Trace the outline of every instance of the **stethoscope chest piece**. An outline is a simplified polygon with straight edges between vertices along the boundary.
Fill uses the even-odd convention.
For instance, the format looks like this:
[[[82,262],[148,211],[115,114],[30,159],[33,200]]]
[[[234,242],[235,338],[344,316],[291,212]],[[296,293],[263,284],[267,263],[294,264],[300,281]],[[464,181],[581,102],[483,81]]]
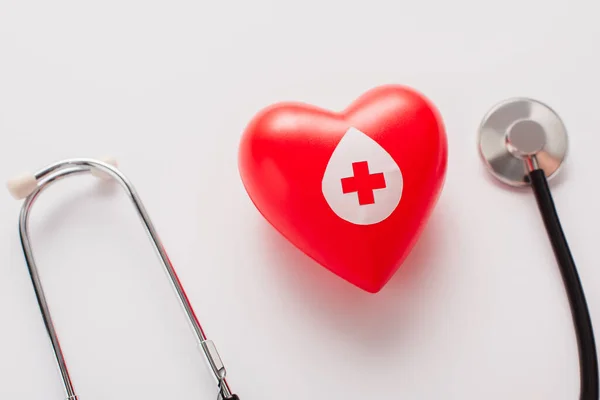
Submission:
[[[556,112],[546,105],[538,101],[526,98],[514,98],[503,101],[492,108],[484,117],[478,132],[479,150],[483,160],[491,174],[501,181],[512,186],[530,186],[534,195],[563,279],[572,314],[578,346],[580,373],[580,400],[598,400],[600,396],[599,372],[595,339],[590,314],[574,260],[560,222],[549,187],[548,180],[557,174],[566,157],[568,145],[566,128]]]
[[[532,169],[542,169],[548,179],[556,175],[560,168],[567,154],[568,144],[566,128],[557,113],[548,106],[538,101],[526,98],[514,98],[502,102],[494,106],[485,116],[479,128],[479,151],[487,167],[494,177],[511,186],[524,186],[530,184],[529,173]]]

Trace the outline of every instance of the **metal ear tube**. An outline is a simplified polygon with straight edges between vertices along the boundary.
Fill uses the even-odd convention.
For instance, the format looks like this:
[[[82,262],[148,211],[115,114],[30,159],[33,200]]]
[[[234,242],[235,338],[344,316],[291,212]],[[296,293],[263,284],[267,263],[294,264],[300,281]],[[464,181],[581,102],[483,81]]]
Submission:
[[[50,339],[55,358],[59,369],[67,400],[78,400],[75,391],[52,319],[38,272],[29,235],[28,219],[33,205],[41,193],[52,184],[69,176],[85,173],[90,173],[102,179],[114,179],[121,185],[128,195],[134,206],[167,274],[194,334],[216,380],[218,385],[218,400],[239,400],[238,396],[232,393],[226,380],[226,370],[213,342],[208,340],[201,326],[153,225],[150,218],[133,186],[123,174],[111,163],[88,159],[71,159],[58,162],[48,166],[34,174],[23,175],[9,182],[8,187],[14,198],[25,199],[21,209],[19,224],[20,237],[25,259],[46,330]]]

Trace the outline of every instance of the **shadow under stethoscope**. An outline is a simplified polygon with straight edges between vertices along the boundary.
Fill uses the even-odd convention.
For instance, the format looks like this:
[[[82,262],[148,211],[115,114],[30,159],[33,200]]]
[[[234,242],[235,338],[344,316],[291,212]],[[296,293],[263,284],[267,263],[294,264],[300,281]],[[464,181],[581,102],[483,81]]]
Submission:
[[[423,307],[436,302],[427,301],[426,281],[434,274],[434,266],[440,265],[439,260],[443,257],[445,240],[442,239],[445,214],[441,203],[433,213],[428,223],[411,252],[394,276],[378,294],[372,294],[364,291],[343,280],[317,263],[294,246],[264,220],[259,221],[269,265],[274,265],[273,274],[278,274],[277,280],[286,287],[285,293],[292,297],[291,301],[296,302],[307,308],[307,314],[316,317],[316,324],[321,328],[331,329],[339,337],[369,346],[375,341],[384,348],[403,344],[402,336],[416,334],[419,324],[417,319],[428,313]]]

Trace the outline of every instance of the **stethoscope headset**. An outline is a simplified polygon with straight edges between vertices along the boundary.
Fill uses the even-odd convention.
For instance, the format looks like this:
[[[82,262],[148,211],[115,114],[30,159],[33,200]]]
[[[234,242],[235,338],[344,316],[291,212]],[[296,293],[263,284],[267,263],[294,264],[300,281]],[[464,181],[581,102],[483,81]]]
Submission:
[[[589,311],[576,267],[558,217],[548,183],[549,179],[556,176],[566,156],[568,146],[566,129],[558,115],[548,105],[526,98],[509,99],[498,104],[485,116],[479,128],[479,148],[481,156],[491,174],[505,184],[518,187],[528,186],[532,188],[560,270],[570,305],[578,346],[580,370],[580,400],[599,400],[598,366],[595,342]],[[46,330],[49,337],[66,395],[68,400],[76,400],[77,396],[69,373],[41,283],[30,240],[28,222],[32,206],[42,192],[52,184],[68,176],[90,173],[102,179],[114,179],[121,185],[128,195],[157,253],[205,358],[216,381],[218,389],[217,400],[239,400],[238,396],[233,394],[226,379],[226,370],[214,344],[205,334],[160,240],[148,214],[132,184],[117,168],[112,160],[101,161],[90,159],[69,159],[52,164],[33,174],[26,174],[10,181],[8,187],[15,198],[24,199],[19,220],[19,232],[25,259]]]

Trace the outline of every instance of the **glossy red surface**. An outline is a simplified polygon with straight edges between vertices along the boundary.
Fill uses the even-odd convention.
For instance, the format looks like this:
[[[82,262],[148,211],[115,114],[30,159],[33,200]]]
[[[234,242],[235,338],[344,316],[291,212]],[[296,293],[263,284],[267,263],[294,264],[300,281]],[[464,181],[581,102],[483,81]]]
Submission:
[[[248,125],[242,137],[239,150],[239,169],[243,183],[254,204],[269,223],[297,247],[320,264],[347,281],[369,292],[379,292],[398,269],[411,250],[423,229],[436,203],[444,183],[447,165],[447,140],[442,119],[434,105],[416,90],[403,86],[389,85],[376,88],[364,94],[341,112],[332,112],[310,105],[295,103],[282,103],[271,106],[258,113]],[[323,177],[329,161],[337,145],[350,127],[355,127],[377,142],[394,160],[402,173],[403,185],[401,199],[391,214],[382,221],[368,225],[354,224],[339,217],[327,203],[322,190]],[[359,158],[353,166],[381,190],[384,185],[375,170],[369,178]],[[371,204],[373,199],[363,178],[361,189],[360,204]],[[357,184],[347,180],[344,187],[340,181],[340,189],[349,193]]]

